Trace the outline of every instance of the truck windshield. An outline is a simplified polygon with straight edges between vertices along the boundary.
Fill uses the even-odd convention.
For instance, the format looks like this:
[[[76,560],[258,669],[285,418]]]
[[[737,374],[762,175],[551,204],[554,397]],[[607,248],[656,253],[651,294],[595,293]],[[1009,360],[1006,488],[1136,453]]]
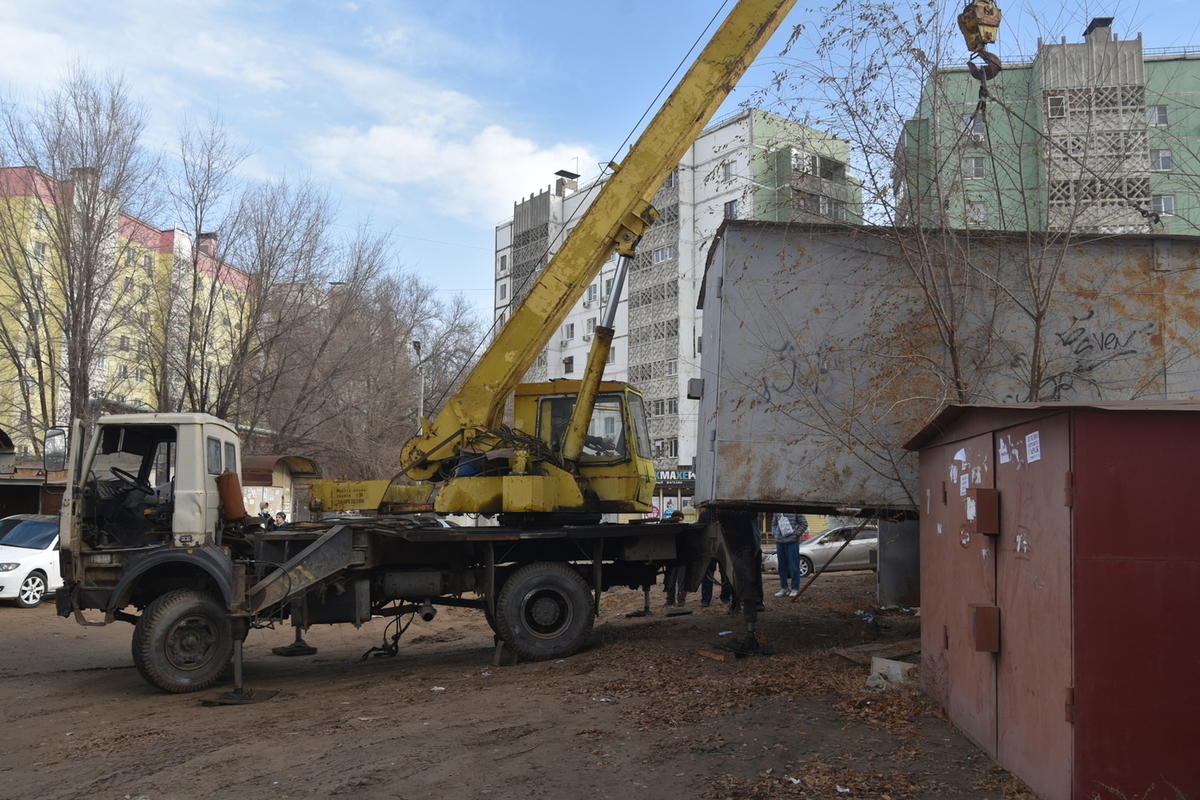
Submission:
[[[100,437],[100,443],[92,463],[92,473],[106,478],[114,467],[152,485],[165,482],[172,477],[173,459],[173,443],[176,437],[175,430],[172,426],[151,426],[121,427],[113,426],[102,430]]]

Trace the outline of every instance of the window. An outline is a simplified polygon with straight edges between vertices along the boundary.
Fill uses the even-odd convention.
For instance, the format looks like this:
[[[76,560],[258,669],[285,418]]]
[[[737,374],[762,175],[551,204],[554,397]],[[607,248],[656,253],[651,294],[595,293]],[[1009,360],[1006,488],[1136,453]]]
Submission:
[[[845,207],[844,203],[825,196],[819,196],[819,210],[821,215],[829,217],[837,221],[845,221]]]
[[[1154,211],[1162,215],[1174,215],[1175,211],[1174,204],[1174,195],[1152,195],[1152,207]]]
[[[35,226],[37,229],[44,230],[49,227],[50,220],[48,212],[43,208],[38,208],[36,215]]]
[[[1062,96],[1051,96],[1047,98],[1047,116],[1050,118],[1066,118],[1066,98]]]
[[[590,284],[585,293],[585,300],[589,302],[595,302],[598,298],[599,290],[597,284]]]
[[[987,221],[987,203],[980,201],[967,201],[965,205],[964,217],[967,225],[979,226],[986,225]]]
[[[677,363],[677,359],[670,359],[665,362],[665,373],[669,376],[674,376],[678,374]]]
[[[670,188],[677,187],[679,182],[678,169],[674,169],[669,175],[664,184],[664,188]]]
[[[1150,167],[1151,171],[1171,171],[1173,168],[1172,151],[1168,149],[1150,149]]]
[[[140,302],[146,302],[150,299],[151,287],[147,284],[141,286]]]
[[[1147,125],[1151,127],[1159,127],[1168,125],[1169,116],[1168,115],[1168,107],[1164,105],[1155,105],[1151,106],[1147,106]]]
[[[500,300],[505,300],[507,297],[507,283],[500,283],[498,289],[498,295]]]
[[[128,376],[128,366],[124,364],[118,365],[117,374],[117,378],[120,380],[125,380]]]
[[[143,268],[148,272],[152,272],[153,268],[153,257],[148,254],[143,257]]]
[[[132,267],[136,266],[137,260],[137,254],[131,249],[126,251],[126,262],[127,266]]]
[[[609,298],[612,292],[612,288],[614,279],[612,278],[606,278],[604,284],[604,295],[605,299]]]
[[[982,157],[968,157],[962,159],[962,174],[964,179],[980,179],[985,177],[985,159]]]
[[[236,445],[231,442],[224,442],[225,462],[224,466],[226,470],[236,472],[237,470],[237,460]]]
[[[659,399],[647,402],[650,417],[659,417],[671,415],[676,415],[678,412],[678,398],[667,398],[665,399]]]
[[[596,317],[589,317],[586,321],[585,329],[587,334],[593,334],[596,327],[597,319]]]
[[[33,245],[33,257],[37,260],[45,260],[47,251],[47,246],[45,242],[35,242]]]
[[[609,350],[607,361],[606,363],[610,364],[615,363],[616,359],[616,347],[612,346]]]
[[[567,323],[562,327],[563,335],[563,339],[568,340],[573,340],[575,337],[575,323]]]
[[[677,257],[677,252],[676,248],[673,244],[668,246],[654,250],[652,256],[653,263],[659,263]]]
[[[574,370],[574,357],[567,357],[563,359],[563,370],[564,374],[573,374]]]
[[[507,269],[507,255],[501,255],[499,261],[499,271],[502,275],[506,273]]]
[[[736,160],[723,162],[722,169],[722,174],[723,180],[727,182],[732,180],[738,176],[738,164]]]
[[[208,437],[206,440],[206,466],[208,474],[215,475],[219,475],[222,470],[222,454],[221,443],[217,438]]]
[[[962,115],[962,128],[963,132],[975,136],[980,137],[984,134],[985,128],[985,121],[983,116],[979,114]]]
[[[833,159],[822,157],[819,160],[819,175],[821,179],[843,183],[846,181],[846,165]]]
[[[119,339],[119,351],[128,351],[130,348],[130,340],[128,336],[120,336]]]
[[[723,214],[725,219],[738,219],[738,201],[736,200],[725,202]]]

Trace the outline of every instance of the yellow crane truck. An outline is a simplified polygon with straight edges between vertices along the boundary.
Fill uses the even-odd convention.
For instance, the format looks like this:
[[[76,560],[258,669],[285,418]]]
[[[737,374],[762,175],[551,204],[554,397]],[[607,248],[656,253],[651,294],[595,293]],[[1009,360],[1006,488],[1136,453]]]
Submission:
[[[602,378],[613,333],[611,309],[597,329],[582,380],[520,385],[521,378],[614,250],[626,268],[640,238],[656,216],[650,200],[795,2],[740,0],[606,183],[459,389],[402,449],[400,474],[408,481],[314,484],[315,504],[325,512],[371,507],[374,514],[267,530],[242,507],[240,483],[241,445],[234,425],[205,414],[143,413],[100,417],[88,441],[80,427],[47,432],[47,468],[67,466],[68,482],[61,515],[63,589],[57,594],[57,611],[86,625],[131,622],[133,662],[146,681],[168,692],[190,692],[212,686],[234,660],[234,701],[242,699],[241,648],[250,627],[290,618],[298,633],[312,624],[350,622],[359,625],[376,616],[420,614],[430,620],[438,604],[482,609],[502,645],[524,660],[560,658],[578,651],[591,631],[601,592],[613,586],[647,587],[663,565],[687,564],[693,585],[719,545],[716,527],[681,524],[601,524],[601,514],[650,511],[655,475],[641,397],[634,387]],[[415,512],[497,515],[500,526],[453,529]]]

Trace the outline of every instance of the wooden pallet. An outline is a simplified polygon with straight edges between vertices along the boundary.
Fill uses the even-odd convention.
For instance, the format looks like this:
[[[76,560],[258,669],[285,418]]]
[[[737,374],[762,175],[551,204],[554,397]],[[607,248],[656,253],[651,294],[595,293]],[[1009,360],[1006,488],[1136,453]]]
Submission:
[[[872,658],[876,656],[891,660],[901,660],[907,657],[921,654],[921,640],[916,638],[892,642],[876,642],[848,648],[833,648],[832,652],[853,662],[866,666],[871,666]]]

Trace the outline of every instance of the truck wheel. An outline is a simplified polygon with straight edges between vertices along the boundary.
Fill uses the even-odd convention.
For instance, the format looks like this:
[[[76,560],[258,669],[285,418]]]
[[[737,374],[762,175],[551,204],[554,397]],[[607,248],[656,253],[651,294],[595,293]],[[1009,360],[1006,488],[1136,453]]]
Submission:
[[[132,642],[132,650],[135,666],[146,681],[159,688],[172,693],[194,692],[209,687],[219,679],[229,664],[232,656],[232,636],[229,623],[221,603],[209,594],[195,589],[180,589],[163,594],[150,603],[136,625]]]
[[[520,568],[505,582],[497,598],[496,616],[497,632],[508,646],[521,658],[534,661],[565,657],[577,652],[586,640],[592,629],[594,614],[588,585],[580,575],[564,563],[537,562]]]

